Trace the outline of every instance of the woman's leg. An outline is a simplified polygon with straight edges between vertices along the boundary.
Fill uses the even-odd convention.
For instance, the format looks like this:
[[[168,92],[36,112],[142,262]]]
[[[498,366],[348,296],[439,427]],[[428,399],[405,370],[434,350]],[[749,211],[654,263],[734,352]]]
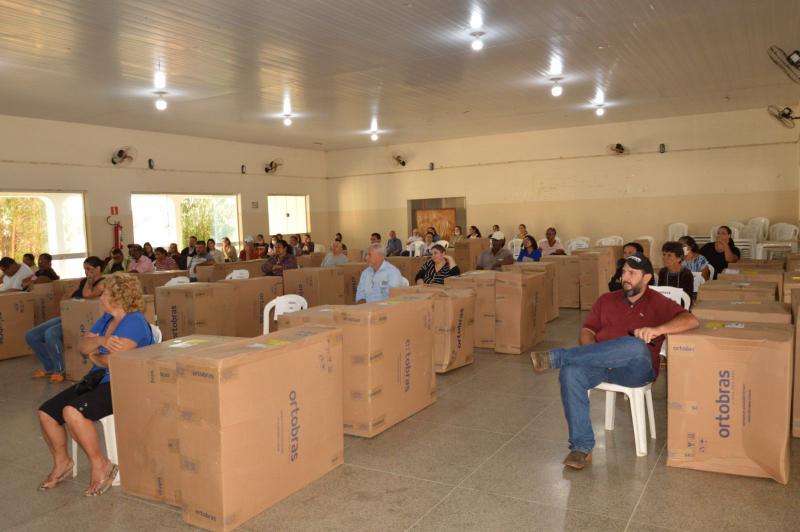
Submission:
[[[110,465],[110,462],[100,448],[95,422],[84,417],[82,413],[72,406],[66,406],[63,411],[64,419],[73,437],[83,450],[88,458],[91,468],[91,474],[90,487],[94,485],[104,478]]]
[[[42,411],[38,411],[38,415],[42,434],[44,439],[53,458],[53,467],[47,479],[43,484],[43,487],[48,488],[53,486],[57,483],[56,479],[72,468],[73,461],[70,458],[67,448],[67,437],[65,428],[49,415]]]

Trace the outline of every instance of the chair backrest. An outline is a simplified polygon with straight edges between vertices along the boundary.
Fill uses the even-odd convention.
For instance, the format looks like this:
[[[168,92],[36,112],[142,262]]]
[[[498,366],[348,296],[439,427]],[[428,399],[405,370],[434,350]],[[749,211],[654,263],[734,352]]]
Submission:
[[[225,278],[227,280],[232,280],[250,279],[250,271],[242,269],[237,269],[239,270],[234,270],[229,273]]]
[[[727,225],[733,229],[734,229],[738,230],[741,234],[741,230],[745,227],[745,224],[741,222],[735,221],[730,221],[732,222],[727,222],[726,226]]]
[[[450,245],[448,241],[443,239],[441,239],[436,242],[436,244],[442,245],[446,250],[449,246],[450,248]]]
[[[680,288],[667,286],[652,286],[648,288],[658,292],[679,304],[681,304],[684,309],[688,309],[691,304],[691,298],[685,291]]]
[[[709,270],[709,279],[713,280],[715,277],[715,269],[713,265],[709,262],[706,266]]]
[[[587,237],[576,237],[568,241],[565,247],[568,254],[578,249],[584,249],[589,247],[590,239]]]
[[[798,226],[786,223],[775,223],[769,229],[769,240],[772,241],[782,241],[781,242],[796,241],[800,233],[800,229]]]
[[[645,249],[645,255],[649,257],[652,252],[655,240],[653,236],[647,235],[643,235],[638,237],[634,240],[643,240],[649,242],[649,249]],[[683,236],[685,235],[680,235]]]
[[[739,230],[741,240],[742,239],[751,239],[757,241],[761,239],[761,233],[762,227],[757,224],[748,224]]]
[[[414,256],[421,256],[424,251],[426,245],[424,241],[417,241],[413,243],[412,244],[412,250],[411,255]]]
[[[263,319],[264,334],[269,334],[269,313],[274,307],[274,321],[277,321],[278,317],[283,314],[295,312],[307,309],[308,305],[307,301],[301,296],[294,294],[287,294],[276,298],[267,303],[264,308]]]
[[[694,292],[696,293],[700,290],[701,285],[705,283],[705,278],[703,277],[701,272],[692,272],[694,280]]]
[[[523,239],[514,238],[506,245],[507,249],[511,252],[515,259],[518,257],[521,251],[523,243]]]
[[[314,246],[314,252],[317,253],[322,253],[326,252],[326,246],[323,245],[318,243],[315,243]]]
[[[758,225],[760,228],[760,233],[757,241],[763,241],[768,238],[770,223],[769,219],[765,217],[755,217],[748,220],[747,225]]]
[[[410,286],[409,280],[407,278],[403,277],[401,279],[401,285],[402,287],[406,287]]]
[[[150,324],[150,326],[153,338],[153,342],[154,344],[161,343],[162,341],[163,335],[162,337],[162,332],[158,326],[153,324]]]
[[[597,240],[595,244],[597,246],[619,246],[624,244],[624,240],[622,236],[613,235],[611,236],[605,237]]]
[[[680,237],[688,235],[688,224],[681,222],[676,222],[668,225],[668,234],[667,236],[669,241],[677,241]]]
[[[716,241],[717,236],[717,232],[720,226],[721,225],[717,225],[712,227],[709,234],[712,242]],[[731,235],[734,240],[738,239],[740,236],[740,230],[735,227],[730,227],[731,231]]]

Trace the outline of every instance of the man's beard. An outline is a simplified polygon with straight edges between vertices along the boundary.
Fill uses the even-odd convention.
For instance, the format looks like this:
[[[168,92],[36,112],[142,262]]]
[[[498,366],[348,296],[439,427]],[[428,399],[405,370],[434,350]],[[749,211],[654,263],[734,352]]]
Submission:
[[[631,287],[630,289],[624,290],[625,294],[626,297],[629,298],[633,297],[637,295],[642,291],[644,282],[640,282],[639,284]]]

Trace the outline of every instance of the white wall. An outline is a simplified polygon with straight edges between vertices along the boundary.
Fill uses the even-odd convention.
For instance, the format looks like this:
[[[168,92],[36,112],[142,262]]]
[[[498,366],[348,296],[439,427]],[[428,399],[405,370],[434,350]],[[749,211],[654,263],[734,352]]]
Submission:
[[[138,192],[241,194],[242,234],[268,233],[266,203],[267,194],[309,194],[311,231],[328,234],[327,189],[324,152],[294,149],[97,126],[5,116],[0,117],[0,190],[29,191],[85,191],[90,252],[104,256],[113,243],[112,228],[105,222],[110,206],[118,206],[127,242],[133,242],[130,193]],[[110,163],[111,153],[123,146],[134,146],[138,152],[137,159],[129,166],[115,167]],[[275,175],[264,174],[263,165],[280,156],[285,164]],[[155,159],[156,170],[147,169],[147,158]],[[241,164],[247,164],[248,175],[241,175]],[[251,206],[253,201],[258,201],[258,209]]]

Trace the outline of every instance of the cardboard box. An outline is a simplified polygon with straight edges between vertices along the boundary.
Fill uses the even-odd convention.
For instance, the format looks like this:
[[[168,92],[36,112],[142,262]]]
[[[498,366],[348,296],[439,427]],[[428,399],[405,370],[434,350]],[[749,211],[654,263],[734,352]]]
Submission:
[[[402,298],[404,294],[415,293],[430,294],[433,304],[434,358],[435,369],[437,373],[445,373],[474,362],[474,319],[476,295],[474,289],[454,288],[446,287],[442,285],[416,285],[408,287],[390,289],[390,298]]]
[[[18,357],[33,354],[24,337],[29,330],[34,327],[36,299],[31,293],[23,292],[12,292],[8,293],[0,293],[0,360]]]
[[[163,286],[170,280],[176,277],[188,277],[189,273],[188,270],[172,270],[168,271],[162,271],[143,273],[137,275],[142,286],[143,293],[149,295],[155,296],[155,289],[158,287]]]
[[[777,300],[781,300],[783,295],[784,273],[782,270],[768,269],[728,268],[717,276],[718,280],[741,282],[767,282],[776,283],[777,286],[776,295]]]
[[[559,308],[580,308],[580,273],[579,256],[573,255],[569,256],[565,255],[550,255],[541,258],[541,263],[553,263],[557,264],[556,275],[556,280],[558,284]]]
[[[477,259],[482,252],[490,248],[490,240],[486,238],[471,239],[465,238],[455,243],[453,250],[453,255],[457,264],[462,272],[467,272],[475,270],[477,265]]]
[[[361,274],[369,265],[365,262],[350,262],[336,266],[336,269],[341,270],[343,274],[344,292],[344,303],[348,305],[352,305],[356,303],[356,296]]]
[[[544,339],[546,310],[544,294],[545,290],[544,284],[546,277],[545,272],[537,273],[517,271],[515,272],[501,272],[496,274],[496,330],[495,351],[499,353],[520,354],[530,351],[532,347]]]
[[[224,280],[229,273],[235,270],[247,270],[251,278],[265,276],[261,268],[266,261],[263,259],[256,259],[258,260],[243,261],[222,263],[204,264],[197,266],[195,270],[196,276],[198,282],[214,282]]]
[[[191,335],[134,350],[116,353],[110,359],[110,369],[114,377],[111,381],[120,477],[123,491],[128,494],[176,506],[181,505],[180,486],[180,449],[177,424],[178,418],[177,360],[182,356],[240,339],[220,336]]]
[[[421,256],[415,257],[395,256],[393,257],[387,257],[386,260],[391,264],[398,268],[403,276],[409,281],[409,284],[415,284],[415,278],[420,269],[427,260],[430,260],[430,257],[425,257]]]
[[[591,248],[597,251],[576,250],[579,259],[580,301],[580,309],[589,310],[600,295],[608,292],[608,282],[616,271],[613,250],[608,247],[606,252],[598,248]]]
[[[344,378],[343,402],[344,406],[344,431],[348,434],[371,438],[436,401],[436,387],[433,357],[433,302],[429,296],[409,294],[402,301],[397,299],[352,306],[337,306],[310,309],[279,317],[279,331],[286,326],[308,323],[332,324],[341,329],[343,334]]]
[[[644,254],[647,258],[651,257],[652,251],[651,241],[650,240],[642,239],[636,239],[638,240],[634,240],[634,242],[638,243],[642,246]]]
[[[796,289],[800,288],[800,271],[794,271],[790,272],[785,272],[784,277],[782,295],[781,299],[784,303],[791,304],[792,302],[792,291]]]
[[[264,335],[264,320],[269,321],[269,316],[263,315],[266,304],[283,294],[283,278],[275,276],[263,276],[248,279],[219,281],[223,283],[230,284],[233,288],[233,299],[234,329],[228,334],[232,336],[245,337],[252,337]]]
[[[339,329],[315,325],[298,327],[256,338],[227,343],[180,357],[177,362],[178,432],[181,462],[180,487],[183,519],[189,524],[210,530],[230,531],[343,463],[342,365],[342,335]]]
[[[476,270],[464,273],[460,276],[445,278],[445,287],[462,288],[469,288],[474,290],[476,295],[475,312],[474,347],[486,349],[495,349],[495,323],[496,319],[495,298],[495,279],[498,271]]]
[[[781,270],[785,269],[785,265],[786,261],[783,259],[740,259],[739,261],[729,265],[736,269],[774,269]]]
[[[512,265],[506,265],[501,268],[502,271],[524,271],[541,273],[545,273],[544,289],[543,296],[544,298],[543,305],[545,309],[545,318],[547,322],[554,320],[560,316],[559,295],[557,277],[557,270],[560,264],[556,262],[519,262]]]
[[[351,248],[342,252],[347,256],[350,261],[365,261],[365,249]]]
[[[789,305],[775,301],[699,301],[692,308],[692,312],[698,319],[719,321],[767,323],[792,324],[792,313]]]
[[[668,381],[668,466],[758,477],[768,477],[786,485],[789,478],[789,433],[792,385],[793,327],[789,325],[715,322],[701,322],[700,328],[685,333],[670,335],[668,339],[668,359],[670,377]]]
[[[345,288],[343,271],[336,268],[312,268],[308,268],[285,270],[283,276],[284,294],[296,294],[305,298],[309,307],[327,304],[336,304],[340,305],[345,303]]]
[[[55,291],[54,283],[33,284],[30,292],[34,297],[36,301],[35,308],[35,325],[41,324],[60,315],[60,299],[57,299]]]
[[[157,322],[165,340],[196,334],[219,335],[230,335],[235,329],[234,318],[234,287],[229,283],[205,283],[197,282],[168,287],[164,286],[156,288],[156,304],[159,310]]]
[[[81,337],[90,330],[105,312],[99,299],[68,299],[60,302],[62,325],[64,365],[67,380],[78,381],[93,367],[91,361],[79,351],[78,347]],[[156,322],[154,296],[144,296],[146,308],[144,314],[148,322],[152,324]]]
[[[296,261],[299,268],[321,267],[322,262],[326,254],[324,253],[313,253],[308,255],[303,255],[296,257]]]
[[[794,321],[795,339],[793,364],[794,362],[793,381],[793,390],[791,435],[796,438],[800,438],[800,354],[800,342],[797,341],[800,339],[800,289],[795,289],[793,294],[791,307]]]
[[[57,310],[59,316],[60,314],[60,303],[62,300],[71,298],[75,291],[79,288],[82,278],[75,279],[62,279],[49,283],[53,288],[55,300],[58,302],[58,308]]]
[[[749,300],[776,301],[775,295],[777,288],[776,283],[758,282],[748,282],[715,280],[711,280],[702,284],[698,292],[698,301],[725,301],[740,300],[744,301]]]

